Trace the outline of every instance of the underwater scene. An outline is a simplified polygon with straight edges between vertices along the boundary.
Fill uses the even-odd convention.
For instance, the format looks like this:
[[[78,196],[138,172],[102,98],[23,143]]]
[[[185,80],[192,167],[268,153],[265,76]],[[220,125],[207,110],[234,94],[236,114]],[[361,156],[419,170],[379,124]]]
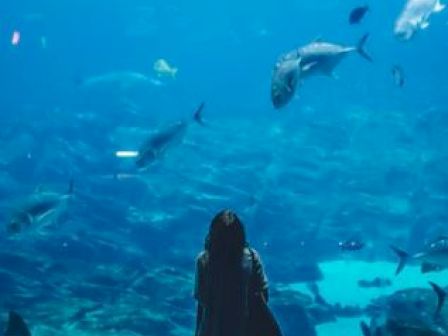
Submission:
[[[0,4],[0,334],[7,336],[81,335],[162,336],[448,336],[448,182],[448,13],[442,0],[332,0],[192,1],[170,0],[3,0]],[[224,329],[210,331],[198,326],[211,314],[220,315],[197,294],[199,253],[211,252],[213,218],[224,209],[224,227],[240,222],[245,231],[244,248],[261,261],[268,282],[260,296],[282,331],[237,332],[231,318]],[[225,279],[226,267],[216,272]],[[229,289],[233,282],[220,281]]]

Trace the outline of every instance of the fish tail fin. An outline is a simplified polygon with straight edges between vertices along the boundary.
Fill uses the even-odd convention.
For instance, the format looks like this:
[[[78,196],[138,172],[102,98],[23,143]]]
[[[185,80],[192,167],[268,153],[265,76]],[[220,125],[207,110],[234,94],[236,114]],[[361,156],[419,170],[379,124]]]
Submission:
[[[204,122],[202,113],[205,106],[205,102],[202,102],[195,111],[194,115],[193,116],[193,120],[200,125],[204,126]]]
[[[434,317],[435,315],[436,319],[439,315],[442,309],[447,295],[446,291],[439,286],[433,282],[429,282],[429,283],[433,289],[437,296],[437,305],[435,313]]]
[[[434,8],[434,12],[437,13],[441,12],[445,9],[446,5],[441,3],[442,2],[438,1],[437,2]]]
[[[408,253],[394,246],[390,246],[390,248],[396,253],[399,258],[399,262],[396,269],[395,275],[397,275],[401,273],[401,272],[404,268],[410,256]]]
[[[373,61],[372,57],[368,54],[365,48],[365,45],[369,37],[369,33],[366,33],[366,34],[362,36],[357,45],[356,48],[357,51],[360,55],[362,57],[368,61],[370,62],[374,62]]]
[[[360,322],[360,326],[363,336],[372,336],[372,334],[370,328],[367,324],[366,322],[362,321]]]
[[[13,311],[10,311],[6,330],[5,335],[11,335],[30,336],[31,334],[27,325],[21,316],[17,313]]]

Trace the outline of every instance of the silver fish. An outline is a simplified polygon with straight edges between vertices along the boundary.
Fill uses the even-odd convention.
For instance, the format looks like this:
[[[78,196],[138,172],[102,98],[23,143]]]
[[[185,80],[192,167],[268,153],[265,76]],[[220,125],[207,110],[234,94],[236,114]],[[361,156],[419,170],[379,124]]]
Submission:
[[[68,200],[73,197],[73,181],[71,181],[67,193],[63,194],[52,192],[38,190],[31,195],[21,203],[21,204],[13,213],[6,226],[7,233],[11,235],[16,235],[30,228],[38,230],[45,228],[48,225],[53,224],[66,209]]]
[[[271,99],[274,107],[278,109],[285,106],[293,97],[295,93],[298,84],[301,71],[300,66],[300,59],[294,59],[283,58],[278,61],[275,66],[273,72],[271,83]]]
[[[337,65],[351,52],[357,52],[364,58],[372,63],[372,59],[365,49],[365,44],[369,36],[367,33],[363,36],[355,47],[347,47],[331,43],[320,41],[316,41],[302,47],[289,52],[278,59],[273,71],[271,83],[271,99],[274,107],[278,109],[283,107],[289,103],[293,97],[298,87],[305,78],[315,75],[323,74],[324,75],[333,76],[333,72]]]
[[[404,41],[409,40],[414,36],[417,31],[425,29],[429,26],[429,19],[432,14],[440,12],[445,8],[445,5],[440,2],[440,0],[408,0],[402,12],[396,21],[394,29],[394,35],[399,39]]]
[[[298,49],[297,55],[301,60],[302,78],[321,74],[333,77],[334,70],[347,55],[353,52],[358,52],[360,56],[372,63],[372,59],[365,49],[365,44],[368,40],[369,34],[365,34],[359,41],[357,45],[348,47],[326,42],[317,41]]]
[[[158,132],[147,139],[140,148],[135,163],[138,169],[144,169],[157,160],[170,148],[182,142],[185,135],[190,124],[190,121],[180,121]],[[202,113],[205,103],[201,103],[199,107],[196,110],[193,117],[193,121],[201,125],[203,125]]]
[[[409,261],[413,260],[421,263],[422,267],[422,271],[429,268],[430,264],[431,265],[439,266],[440,268],[444,268],[448,267],[448,237],[443,236],[432,242],[422,251],[413,255],[411,255],[407,252],[391,245],[392,250],[396,253],[399,258],[399,262],[396,271],[397,276],[401,272]]]

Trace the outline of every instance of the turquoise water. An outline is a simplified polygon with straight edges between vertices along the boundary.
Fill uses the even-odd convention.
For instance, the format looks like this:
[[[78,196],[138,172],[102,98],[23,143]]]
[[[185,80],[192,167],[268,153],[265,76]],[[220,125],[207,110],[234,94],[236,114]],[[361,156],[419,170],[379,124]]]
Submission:
[[[395,39],[392,29],[405,3],[401,1],[374,3],[360,25],[348,25],[347,17],[357,1],[204,1],[75,1],[16,0],[0,3],[0,147],[0,215],[2,224],[0,238],[0,328],[10,310],[20,311],[35,335],[192,335],[194,330],[195,304],[192,295],[195,256],[202,248],[211,218],[222,208],[233,208],[245,222],[250,244],[260,252],[270,281],[272,306],[286,334],[306,335],[297,313],[298,306],[310,311],[314,297],[305,283],[316,282],[329,305],[365,307],[380,296],[411,287],[428,288],[427,279],[447,287],[446,273],[420,274],[416,264],[394,279],[395,256],[388,247],[390,243],[416,253],[429,241],[448,234],[447,55],[447,11],[431,16],[430,26],[405,43]],[[364,33],[371,33],[366,48],[375,60],[370,64],[354,53],[347,56],[335,70],[334,79],[323,76],[307,79],[287,106],[276,111],[270,100],[271,71],[280,55],[319,39],[352,47]],[[137,169],[133,158],[117,157],[117,151],[139,151],[146,138],[184,120],[185,132],[152,164],[143,171]],[[318,335],[362,335],[357,322],[371,318],[362,310],[349,318],[337,315],[310,322]],[[30,225],[16,234],[8,233],[8,225],[32,201],[40,197],[56,198],[59,203],[41,218],[19,217]],[[371,280],[376,276],[391,279],[393,286],[379,289],[360,289],[357,280]],[[366,244],[361,251],[342,251],[338,243],[353,239]],[[404,68],[405,86],[398,88],[390,71],[395,64]],[[205,102],[203,127],[190,120],[199,103]],[[166,69],[157,68],[157,61],[165,60]],[[337,284],[347,282],[343,292]],[[73,180],[73,193],[67,191]]]

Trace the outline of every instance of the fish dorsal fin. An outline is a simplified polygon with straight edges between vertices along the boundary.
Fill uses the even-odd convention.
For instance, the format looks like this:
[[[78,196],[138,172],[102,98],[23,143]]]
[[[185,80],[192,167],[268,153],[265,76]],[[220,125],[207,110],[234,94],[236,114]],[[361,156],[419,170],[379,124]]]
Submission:
[[[446,5],[445,5],[441,3],[439,2],[441,1],[437,1],[437,2],[435,6],[433,11],[435,12],[433,13],[439,13],[445,9]]]
[[[15,312],[11,311],[9,314],[9,316],[7,328],[5,333],[4,336],[31,336],[31,334],[26,324],[21,316]]]

